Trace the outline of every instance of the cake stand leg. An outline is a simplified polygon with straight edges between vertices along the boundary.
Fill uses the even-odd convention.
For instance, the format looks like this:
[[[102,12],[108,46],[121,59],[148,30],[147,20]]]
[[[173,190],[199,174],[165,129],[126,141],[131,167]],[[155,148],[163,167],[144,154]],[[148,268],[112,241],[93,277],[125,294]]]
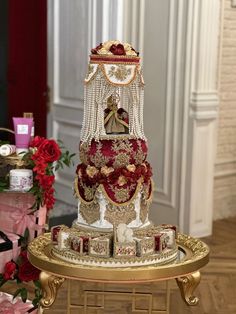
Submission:
[[[187,304],[190,305],[197,305],[199,300],[198,297],[194,296],[193,293],[196,288],[200,282],[201,276],[199,271],[187,275],[179,278],[176,278],[177,283],[179,287],[182,297]]]
[[[55,276],[46,272],[42,271],[39,278],[41,284],[42,290],[42,298],[40,301],[39,314],[43,313],[45,309],[46,310],[49,309],[54,302],[56,298],[58,290],[62,284],[64,282],[65,278]]]

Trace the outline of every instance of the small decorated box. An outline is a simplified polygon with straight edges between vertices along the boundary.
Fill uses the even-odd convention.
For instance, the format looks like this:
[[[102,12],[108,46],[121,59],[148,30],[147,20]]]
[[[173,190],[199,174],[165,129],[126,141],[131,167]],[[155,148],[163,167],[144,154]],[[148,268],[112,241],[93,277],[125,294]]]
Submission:
[[[176,225],[168,224],[163,224],[160,226],[164,229],[170,229],[174,230],[175,234],[175,238],[177,238],[178,230],[177,226]]]
[[[12,260],[16,261],[20,253],[21,249],[20,242],[20,238],[18,235],[11,233],[0,231],[0,272],[1,274],[4,270],[6,263]]]
[[[82,238],[80,237],[73,236],[75,237],[71,238],[71,248],[72,250],[77,252],[81,254],[83,254],[83,245]]]
[[[66,228],[66,226],[64,225],[57,225],[52,227],[51,228],[51,240],[53,243],[54,244],[58,244],[58,236],[61,229]]]
[[[175,234],[176,234],[174,230],[172,229],[170,229],[166,228],[168,229],[164,229],[160,232],[166,235],[166,240],[167,248],[175,248],[176,244]]]
[[[28,228],[30,235],[30,240],[42,233],[44,229],[46,220],[46,216],[47,212],[46,207],[42,207],[31,215],[32,209],[30,208],[34,205],[35,199],[32,193],[14,192],[0,192],[0,229],[4,229],[6,232],[10,232],[22,235],[24,235],[25,229]]]
[[[160,253],[164,251],[167,247],[167,238],[166,234],[162,233],[157,233],[159,234],[154,235],[155,247],[155,251]]]
[[[154,253],[155,245],[154,237],[147,237],[140,239],[136,239],[137,243],[137,256],[141,256],[150,255]]]
[[[58,234],[57,232],[57,239],[58,249],[61,250],[70,248],[71,243],[70,239],[70,235],[69,228],[66,226],[61,226],[61,227]],[[59,227],[58,225],[57,227]]]
[[[89,242],[90,238],[88,236],[78,235],[70,235],[69,240],[70,238],[70,245],[71,249],[83,255],[87,255],[89,252]]]
[[[87,236],[81,236],[82,242],[82,251],[83,253],[88,254],[89,250],[89,237]]]
[[[101,257],[110,257],[111,255],[111,240],[109,237],[105,236],[103,236],[99,237],[90,239],[89,244],[89,254],[90,256]]]
[[[114,242],[114,257],[127,257],[136,256],[136,241],[132,241],[134,242]]]

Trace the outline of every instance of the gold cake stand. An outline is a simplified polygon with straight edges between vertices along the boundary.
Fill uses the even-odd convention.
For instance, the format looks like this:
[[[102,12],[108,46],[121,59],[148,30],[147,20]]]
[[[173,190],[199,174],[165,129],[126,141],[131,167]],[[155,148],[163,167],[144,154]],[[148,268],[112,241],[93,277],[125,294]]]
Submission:
[[[178,234],[177,242],[179,255],[177,260],[165,265],[157,265],[121,268],[97,267],[77,265],[54,258],[51,252],[52,248],[50,233],[48,233],[35,238],[29,245],[28,250],[29,260],[33,265],[41,270],[40,276],[40,280],[42,287],[42,296],[39,312],[43,313],[44,310],[49,309],[56,299],[57,292],[63,282],[67,279],[82,281],[109,283],[132,284],[162,281],[168,281],[170,279],[176,279],[178,285],[183,299],[188,305],[196,305],[198,302],[198,298],[192,294],[200,281],[200,269],[208,263],[209,259],[209,248],[205,243],[198,239],[182,234]],[[169,313],[169,293],[167,288],[167,294],[166,309],[161,311],[155,311],[155,313]],[[68,296],[67,313],[71,313],[71,309],[75,309],[76,306],[70,303]],[[84,300],[81,313],[88,313],[87,300]],[[136,296],[135,288],[131,294],[132,303]],[[150,306],[147,313],[154,313],[150,299]],[[104,295],[110,294],[107,290],[106,292],[99,292]],[[70,293],[70,283],[69,285],[68,294]],[[131,313],[136,313],[135,308]],[[116,293],[121,295],[121,292]]]

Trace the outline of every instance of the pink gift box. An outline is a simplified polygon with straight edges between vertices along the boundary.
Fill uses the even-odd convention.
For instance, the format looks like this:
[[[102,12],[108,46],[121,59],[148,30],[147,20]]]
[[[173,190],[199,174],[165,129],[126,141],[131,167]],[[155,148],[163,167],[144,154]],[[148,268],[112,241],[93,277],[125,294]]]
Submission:
[[[22,299],[16,298],[13,301],[13,296],[9,294],[1,292],[0,293],[0,314],[27,314],[25,313],[37,314],[37,309],[36,309],[32,311],[33,307],[32,303],[29,301],[28,301],[25,303],[20,300]]]
[[[19,255],[21,250],[19,236],[15,234],[0,231],[0,273],[2,273],[4,272],[5,264],[13,259],[15,261],[16,261]]]
[[[33,210],[29,208],[31,208],[35,201],[34,195],[30,193],[14,192],[0,192],[0,229],[4,229],[6,232],[10,232],[22,235],[24,234],[26,228],[28,228],[30,233],[30,238],[31,240],[36,236],[42,233],[46,220],[46,215],[47,211],[45,206],[34,212],[34,214],[29,214],[29,212]]]

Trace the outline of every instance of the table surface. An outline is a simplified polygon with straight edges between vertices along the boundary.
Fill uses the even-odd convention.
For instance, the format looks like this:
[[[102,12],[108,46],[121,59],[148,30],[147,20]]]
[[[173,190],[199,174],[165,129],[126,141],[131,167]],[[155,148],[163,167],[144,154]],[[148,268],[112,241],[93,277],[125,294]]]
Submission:
[[[155,265],[145,266],[114,268],[105,267],[77,265],[54,258],[51,253],[52,247],[50,233],[47,233],[36,238],[29,244],[28,249],[29,260],[33,265],[41,270],[55,275],[60,277],[86,281],[109,282],[126,283],[137,282],[148,282],[160,280],[167,280],[173,278],[177,278],[197,271],[208,263],[209,259],[209,249],[207,245],[200,240],[184,234],[178,234],[177,243],[179,251],[179,259],[164,265]]]

